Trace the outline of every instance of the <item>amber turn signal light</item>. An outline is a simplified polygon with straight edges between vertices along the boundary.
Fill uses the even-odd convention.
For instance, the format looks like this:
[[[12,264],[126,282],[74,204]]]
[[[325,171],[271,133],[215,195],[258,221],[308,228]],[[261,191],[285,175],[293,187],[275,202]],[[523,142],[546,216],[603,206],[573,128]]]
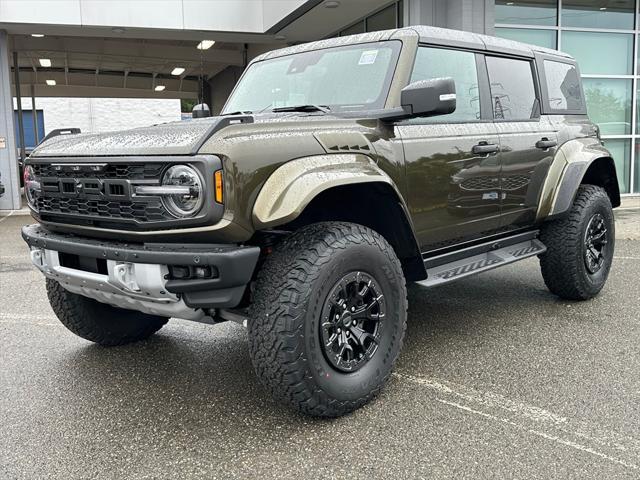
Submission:
[[[223,177],[222,170],[219,170],[214,173],[215,195],[215,202],[222,204],[223,202]]]

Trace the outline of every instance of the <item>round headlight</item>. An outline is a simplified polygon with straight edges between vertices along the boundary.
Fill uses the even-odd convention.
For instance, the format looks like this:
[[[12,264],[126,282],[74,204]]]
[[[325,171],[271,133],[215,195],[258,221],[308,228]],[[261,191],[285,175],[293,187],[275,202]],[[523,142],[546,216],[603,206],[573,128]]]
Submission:
[[[204,189],[202,180],[199,174],[194,168],[184,165],[176,165],[169,168],[164,175],[162,181],[162,186],[173,186],[186,187],[184,193],[169,195],[163,197],[163,202],[168,211],[173,215],[179,218],[190,217],[196,215],[202,207],[204,200]]]
[[[27,201],[29,205],[32,209],[37,210],[36,199],[36,195],[40,193],[40,183],[36,179],[35,173],[33,167],[30,165],[25,165],[23,171],[23,181],[25,194]]]

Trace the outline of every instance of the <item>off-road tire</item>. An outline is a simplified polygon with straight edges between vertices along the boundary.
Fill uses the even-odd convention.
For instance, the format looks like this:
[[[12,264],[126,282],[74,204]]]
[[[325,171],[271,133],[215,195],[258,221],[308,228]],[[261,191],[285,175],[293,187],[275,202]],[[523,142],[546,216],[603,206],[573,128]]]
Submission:
[[[546,285],[551,292],[564,299],[573,300],[586,300],[598,294],[606,282],[613,258],[615,238],[615,223],[610,199],[603,188],[592,185],[581,185],[571,208],[567,215],[560,219],[543,224],[539,238],[547,246],[547,251],[540,256],[541,271]],[[585,234],[590,221],[597,214],[601,215],[605,222],[607,230],[607,243],[603,266],[595,273],[590,273],[585,263]]]
[[[361,407],[378,394],[389,377],[402,346],[406,325],[407,296],[403,271],[393,249],[382,236],[368,228],[357,224],[334,222],[322,222],[302,228],[277,245],[260,270],[254,290],[254,301],[250,312],[248,328],[250,355],[258,377],[275,398],[306,414],[325,417],[340,416]],[[386,312],[381,324],[384,328],[377,351],[359,370],[346,373],[335,369],[328,361],[320,341],[321,316],[333,283],[349,272],[361,272],[374,278],[384,295]]]
[[[47,293],[51,307],[63,325],[77,336],[104,346],[116,346],[130,343],[145,339],[155,333],[167,323],[167,318],[150,315],[135,311],[114,307],[71,292],[65,289],[56,280],[46,279],[46,286]]]

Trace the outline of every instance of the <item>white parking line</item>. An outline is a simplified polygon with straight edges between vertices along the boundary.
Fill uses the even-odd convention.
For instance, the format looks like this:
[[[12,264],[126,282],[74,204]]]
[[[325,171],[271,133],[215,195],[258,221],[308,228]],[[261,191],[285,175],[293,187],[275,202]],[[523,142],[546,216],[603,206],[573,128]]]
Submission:
[[[636,462],[640,455],[640,440],[606,430],[592,423],[587,423],[565,417],[539,407],[512,400],[492,392],[480,391],[467,387],[426,377],[412,375],[396,372],[392,376],[421,386],[433,391],[438,402],[490,420],[500,422],[553,442],[587,453],[591,454],[634,470],[640,469]]]
[[[513,401],[495,393],[487,392],[478,392],[474,390],[459,386],[450,386],[425,377],[420,377],[399,373],[393,375],[427,387],[436,391],[458,397],[476,404],[479,404],[490,408],[503,409],[528,418],[535,421],[545,421],[557,424],[567,423],[566,418],[540,408]]]
[[[623,259],[636,260],[640,260],[640,257],[626,256],[615,256],[612,258],[617,259]]]
[[[566,446],[594,455],[623,466],[629,468],[636,470],[640,468],[637,465],[623,461],[618,458],[605,454],[587,446],[568,440],[533,429],[528,428],[518,424],[505,418],[501,418],[454,402],[450,402],[442,399],[437,399],[439,402],[494,421],[502,422],[520,430],[523,430],[531,434],[536,435],[559,444]]]

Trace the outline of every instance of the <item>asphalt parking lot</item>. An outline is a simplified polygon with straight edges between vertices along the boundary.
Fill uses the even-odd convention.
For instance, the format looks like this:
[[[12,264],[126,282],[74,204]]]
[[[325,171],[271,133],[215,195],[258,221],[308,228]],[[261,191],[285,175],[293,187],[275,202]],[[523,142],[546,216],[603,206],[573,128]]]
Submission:
[[[149,341],[120,348],[101,348],[72,335],[57,320],[47,304],[43,278],[30,264],[18,230],[31,219],[23,215],[0,219],[0,479],[75,478],[640,478],[640,225],[640,211],[623,212],[627,226],[621,230],[611,277],[601,296],[578,304],[559,300],[546,291],[535,259],[427,291],[411,287],[408,330],[404,349],[391,382],[379,398],[354,414],[333,421],[304,418],[274,403],[257,382],[249,360],[245,329],[234,324],[204,325],[174,319]]]

